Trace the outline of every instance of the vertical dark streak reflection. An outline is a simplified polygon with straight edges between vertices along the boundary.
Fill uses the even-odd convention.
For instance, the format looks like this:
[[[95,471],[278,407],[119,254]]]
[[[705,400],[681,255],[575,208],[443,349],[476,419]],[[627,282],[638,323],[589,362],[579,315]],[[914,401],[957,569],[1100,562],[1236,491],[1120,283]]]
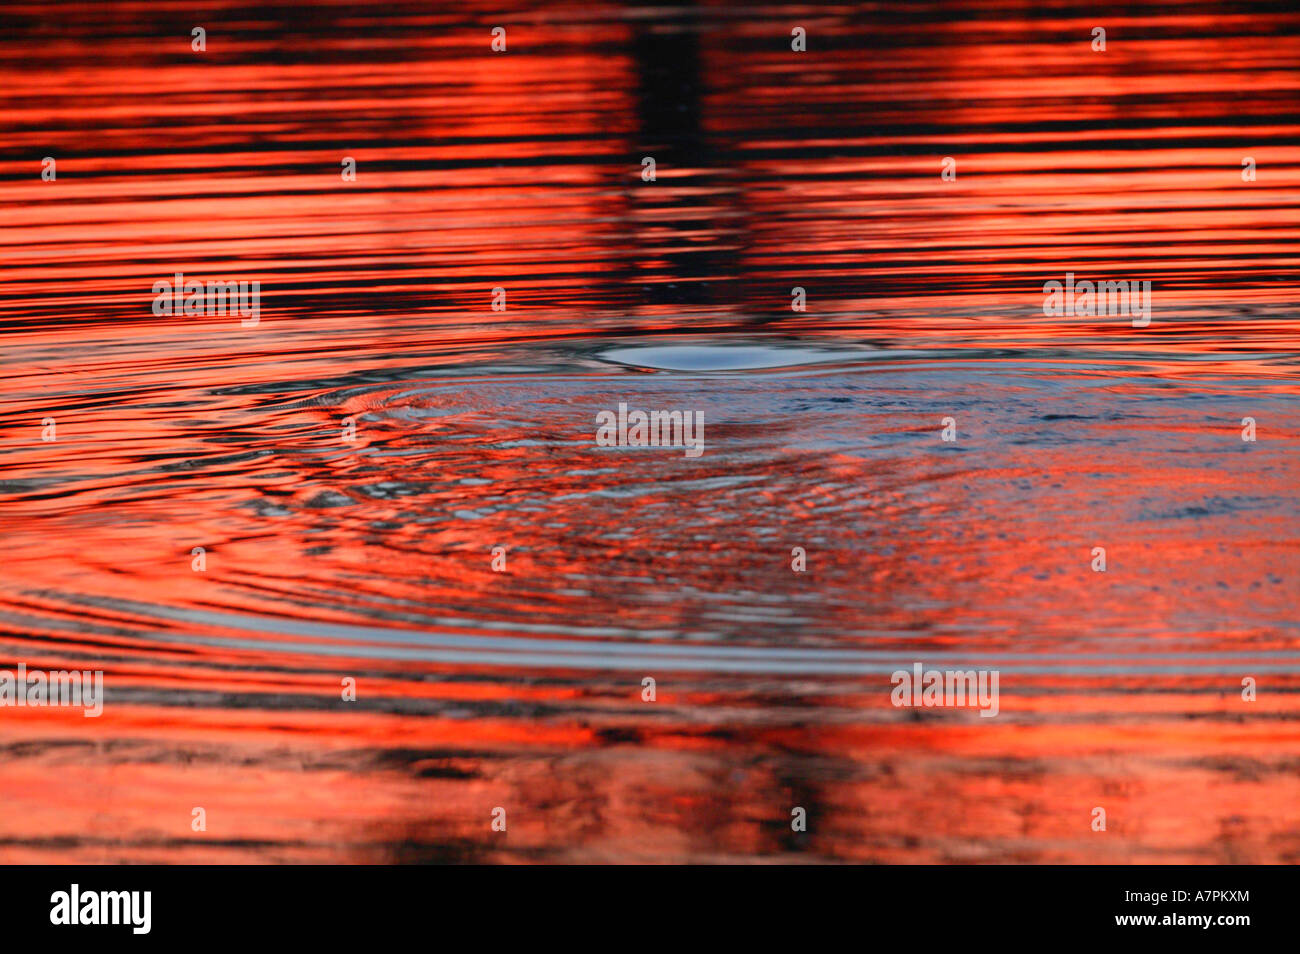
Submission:
[[[637,76],[638,161],[648,155],[656,161],[658,179],[655,184],[646,183],[634,193],[634,212],[642,229],[652,232],[658,263],[643,262],[638,269],[642,306],[705,305],[721,300],[731,289],[735,258],[712,249],[691,246],[717,241],[712,238],[722,183],[713,167],[717,157],[702,124],[702,103],[705,87],[700,46],[701,22],[694,4],[684,3],[666,9],[670,15],[638,23],[630,45]],[[679,190],[692,190],[692,194],[677,194]],[[705,189],[704,198],[693,193]]]

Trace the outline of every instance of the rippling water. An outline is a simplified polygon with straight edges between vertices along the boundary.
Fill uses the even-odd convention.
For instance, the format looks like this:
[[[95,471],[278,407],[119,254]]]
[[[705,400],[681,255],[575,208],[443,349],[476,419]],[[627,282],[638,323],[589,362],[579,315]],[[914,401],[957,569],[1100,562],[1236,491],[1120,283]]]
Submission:
[[[16,4],[0,12],[0,667],[103,669],[107,704],[98,720],[73,709],[0,708],[0,858],[10,861],[784,860],[1257,862],[1300,861],[1298,339],[1300,15],[1282,6],[1139,3],[1112,17],[1080,5],[994,2],[971,5],[769,7],[332,5]],[[914,665],[1001,671],[1001,713],[893,707],[889,673]],[[706,452],[596,446],[594,418],[618,406],[702,411]],[[1152,281],[1151,326],[1115,317],[1044,317],[1043,283],[1065,277]],[[261,321],[153,314],[153,283],[174,275],[261,282]],[[808,832],[790,831],[793,806],[808,810]],[[792,27],[807,29],[807,53],[790,51]]]

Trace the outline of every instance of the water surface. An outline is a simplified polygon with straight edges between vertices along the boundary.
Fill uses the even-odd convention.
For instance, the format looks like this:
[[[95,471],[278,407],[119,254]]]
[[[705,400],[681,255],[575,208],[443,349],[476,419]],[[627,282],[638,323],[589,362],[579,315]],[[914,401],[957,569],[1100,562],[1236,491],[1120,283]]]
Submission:
[[[106,710],[0,709],[0,858],[13,862],[751,861],[1293,862],[1300,858],[1298,341],[1300,16],[1283,6],[1139,3],[1103,20],[1089,7],[995,2],[977,5],[754,7],[319,5],[7,5],[0,23],[0,667],[104,669]],[[914,664],[1001,672],[1001,713],[893,707],[889,674]],[[261,281],[261,322],[152,314],[152,283],[175,274]],[[1065,276],[1153,281],[1153,320],[1043,317],[1042,285]],[[706,452],[596,446],[595,415],[618,406],[703,412]],[[808,29],[808,53],[789,51],[796,25]],[[791,832],[793,806],[808,810],[808,832]],[[507,27],[508,52],[489,49],[496,24]],[[189,49],[193,26],[207,29],[207,52]]]

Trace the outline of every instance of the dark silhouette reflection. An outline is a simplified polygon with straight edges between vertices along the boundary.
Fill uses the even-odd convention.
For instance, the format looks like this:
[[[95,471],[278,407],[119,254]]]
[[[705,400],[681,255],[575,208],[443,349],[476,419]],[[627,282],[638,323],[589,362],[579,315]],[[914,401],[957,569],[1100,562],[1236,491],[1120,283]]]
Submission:
[[[650,156],[656,164],[656,181],[639,181],[631,207],[632,226],[644,255],[634,266],[639,286],[641,305],[695,305],[719,301],[734,274],[735,256],[719,251],[719,200],[723,194],[714,164],[718,159],[705,131],[702,112],[705,82],[701,51],[700,23],[692,4],[682,4],[659,19],[638,23],[630,48],[637,74],[637,163]]]

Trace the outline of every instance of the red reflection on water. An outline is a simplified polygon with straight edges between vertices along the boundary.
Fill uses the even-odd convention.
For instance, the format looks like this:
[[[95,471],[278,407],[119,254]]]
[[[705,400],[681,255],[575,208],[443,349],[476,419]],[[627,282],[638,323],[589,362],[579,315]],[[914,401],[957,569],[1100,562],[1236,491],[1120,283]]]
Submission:
[[[54,5],[14,9],[19,28],[0,42],[0,102],[9,121],[0,194],[3,439],[0,443],[0,667],[104,669],[110,697],[97,720],[68,709],[1,709],[0,856],[7,862],[541,860],[734,860],[1288,862],[1297,860],[1296,597],[1295,375],[1297,14],[1185,16],[1171,3],[1112,20],[1105,57],[1088,50],[1090,24],[1017,5],[910,24],[809,10],[810,54],[788,52],[789,11],[682,15],[605,8],[521,19],[502,57],[470,14],[323,7],[301,28],[232,7],[201,60],[145,11]],[[593,360],[594,343],[686,333],[746,339],[768,332],[876,344],[898,356],[855,377],[636,374]],[[942,650],[963,666],[1004,656],[1002,715],[894,709],[887,674],[782,671],[780,651],[887,650],[895,663]],[[590,413],[632,392],[654,407],[709,401],[711,452],[697,462],[596,451]],[[152,282],[175,274],[262,282],[262,323],[152,315]],[[1156,320],[1044,318],[1041,287],[1065,275],[1153,282]],[[760,669],[686,667],[715,647],[753,646]],[[639,43],[649,15],[682,52],[666,74]],[[651,673],[620,664],[619,651],[686,647]],[[455,662],[418,655],[453,639],[483,642]],[[936,447],[940,419],[958,415],[961,450]],[[809,548],[810,573],[789,572],[793,545]],[[1245,415],[1259,418],[1259,445],[1239,440]],[[574,639],[593,646],[579,663],[556,649]],[[489,830],[493,807],[508,807],[508,836]],[[1099,543],[1112,560],[1105,578],[1088,566]],[[789,831],[794,805],[809,809],[809,832]],[[489,550],[508,546],[509,571],[493,573]],[[791,287],[808,289],[808,311],[790,311]],[[531,640],[536,649],[494,649],[494,638]],[[1240,699],[1244,676],[1259,679],[1258,702]],[[356,183],[340,180],[341,157],[357,159]],[[1108,809],[1109,831],[1090,831],[1096,805]],[[57,157],[58,179],[39,179],[43,156]],[[657,701],[641,701],[643,676],[657,677]],[[956,182],[939,178],[942,157],[957,158]],[[658,157],[656,181],[640,179],[645,155]]]

